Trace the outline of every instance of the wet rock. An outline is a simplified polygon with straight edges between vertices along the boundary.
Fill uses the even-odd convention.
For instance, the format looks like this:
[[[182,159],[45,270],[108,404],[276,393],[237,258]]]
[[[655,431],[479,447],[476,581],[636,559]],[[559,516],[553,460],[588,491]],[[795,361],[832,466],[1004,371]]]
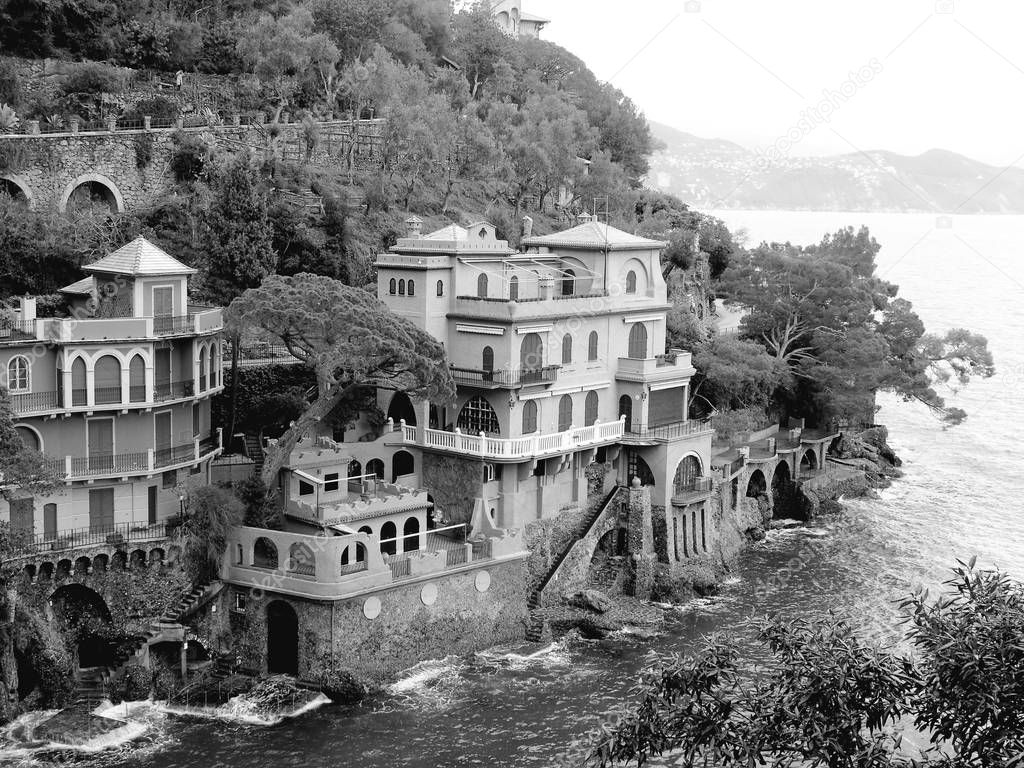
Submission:
[[[781,530],[798,528],[803,526],[805,522],[795,519],[786,518],[782,519],[775,519],[770,522],[770,528],[774,530]]]
[[[335,704],[355,704],[362,700],[366,695],[366,688],[353,676],[349,673],[344,671],[330,671],[322,674],[317,681],[321,691],[325,695]]]
[[[766,537],[766,532],[761,526],[753,526],[748,528],[744,531],[744,535],[747,540],[751,542],[756,542],[764,540]]]
[[[571,605],[583,608],[599,613],[606,613],[613,605],[614,601],[607,595],[597,590],[591,589],[586,589],[575,593],[569,597],[568,602]]]

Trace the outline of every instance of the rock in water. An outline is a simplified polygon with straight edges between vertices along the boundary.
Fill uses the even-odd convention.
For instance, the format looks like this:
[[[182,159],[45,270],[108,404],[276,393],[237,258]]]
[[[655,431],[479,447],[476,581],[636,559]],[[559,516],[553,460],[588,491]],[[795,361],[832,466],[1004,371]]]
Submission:
[[[575,593],[569,598],[568,602],[572,605],[591,610],[598,613],[604,613],[611,609],[613,603],[612,599],[600,591],[593,589],[586,589]]]

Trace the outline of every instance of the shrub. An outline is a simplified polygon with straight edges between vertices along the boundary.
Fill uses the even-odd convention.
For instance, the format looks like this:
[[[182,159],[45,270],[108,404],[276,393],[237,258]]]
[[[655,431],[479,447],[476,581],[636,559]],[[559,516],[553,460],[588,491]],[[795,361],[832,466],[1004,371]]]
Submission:
[[[200,178],[206,169],[210,156],[210,148],[201,136],[180,131],[176,131],[172,136],[173,149],[171,160],[171,167],[177,180],[183,182],[194,181]]]
[[[172,101],[160,96],[155,96],[139,100],[133,108],[122,115],[125,119],[141,121],[145,116],[162,119],[175,118],[178,114],[178,106]]]
[[[21,94],[20,81],[17,70],[13,62],[0,62],[0,103],[20,104]]]

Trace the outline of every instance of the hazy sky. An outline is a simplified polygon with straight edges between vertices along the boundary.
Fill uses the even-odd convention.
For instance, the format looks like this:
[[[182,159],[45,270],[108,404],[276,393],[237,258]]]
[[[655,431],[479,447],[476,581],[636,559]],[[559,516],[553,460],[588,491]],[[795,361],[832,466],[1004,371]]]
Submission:
[[[601,80],[610,80],[641,106],[649,118],[700,136],[726,138],[753,148],[766,148],[788,132],[800,137],[790,154],[838,153],[881,148],[913,155],[934,147],[950,149],[999,166],[1024,165],[1024,45],[1024,2],[1018,0],[794,0],[523,0],[524,11],[552,19],[542,35],[581,56]]]

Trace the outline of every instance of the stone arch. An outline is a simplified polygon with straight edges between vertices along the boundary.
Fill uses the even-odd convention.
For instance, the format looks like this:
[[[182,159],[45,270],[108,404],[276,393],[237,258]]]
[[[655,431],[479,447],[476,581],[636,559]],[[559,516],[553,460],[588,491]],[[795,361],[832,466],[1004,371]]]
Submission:
[[[272,600],[266,607],[267,634],[267,670],[272,674],[282,674],[297,675],[299,663],[298,617],[294,609],[288,602],[281,600]]]
[[[110,569],[116,571],[122,571],[126,569],[127,565],[127,556],[125,552],[121,550],[117,550],[112,555],[110,563]]]
[[[174,564],[179,562],[181,554],[181,550],[179,546],[173,545],[168,549],[168,553],[167,560],[168,564]]]
[[[812,448],[808,448],[801,457],[799,466],[801,476],[807,473],[812,472],[818,469],[818,461],[816,451]]]
[[[771,483],[771,493],[773,506],[773,510],[776,516],[786,514],[788,506],[786,502],[791,493],[792,479],[792,474],[789,463],[783,460],[778,462],[773,472]]]
[[[757,498],[767,496],[767,483],[765,475],[761,469],[755,469],[749,476],[746,487],[745,496],[752,498]]]
[[[392,482],[396,482],[399,477],[413,474],[415,470],[415,461],[412,454],[404,450],[400,450],[395,453],[392,458]]]
[[[352,545],[346,546],[342,553],[340,562],[343,572],[356,570],[360,570],[367,561],[367,550],[365,544],[357,541]]]
[[[387,417],[393,420],[397,425],[403,418],[407,426],[417,426],[415,410],[409,396],[404,392],[400,391],[396,391],[391,400],[388,408]]]
[[[134,569],[145,568],[147,564],[147,559],[146,552],[141,549],[136,549],[131,552],[129,559],[129,567],[134,570]]]
[[[109,557],[105,554],[100,554],[93,558],[93,572],[105,572],[108,570],[109,562]]]
[[[252,561],[254,566],[264,568],[276,569],[279,564],[279,557],[277,547],[269,538],[263,537],[258,537],[254,543],[253,548],[253,557]]]
[[[407,519],[403,526],[403,551],[415,551],[420,549],[419,532],[420,534],[420,523],[418,517],[412,516]]]
[[[80,556],[75,560],[74,567],[74,572],[76,576],[83,576],[88,575],[92,565],[92,562],[90,558],[86,556]]]
[[[161,566],[165,560],[165,551],[161,548],[157,547],[150,550],[148,557],[150,566]]]
[[[24,566],[23,571],[25,577],[30,583],[34,581],[37,573],[37,569],[35,564],[29,563]]]
[[[73,566],[72,560],[66,558],[58,561],[55,574],[55,578],[58,580],[66,578],[71,575]]]
[[[27,181],[22,177],[16,174],[8,173],[0,173],[0,192],[5,192],[16,200],[22,199],[30,209],[34,208],[34,195]]]
[[[53,580],[55,567],[53,562],[45,561],[40,564],[37,575],[37,581],[44,581],[48,582]]]
[[[643,486],[656,487],[655,477],[648,464],[636,450],[630,452],[628,456],[627,473],[627,480],[631,485],[634,478],[638,478]]]
[[[114,661],[114,649],[104,636],[101,627],[109,627],[112,622],[110,610],[102,596],[94,590],[76,582],[58,587],[50,596],[49,601],[64,633],[76,645],[79,667],[111,666]]]
[[[115,214],[124,212],[125,206],[123,196],[115,183],[105,175],[91,172],[80,175],[67,185],[59,201],[58,210],[62,213],[67,213],[68,204],[76,190],[82,187],[87,188],[91,197],[95,193],[103,194],[107,199],[107,203]],[[101,190],[105,190],[105,194]]]

